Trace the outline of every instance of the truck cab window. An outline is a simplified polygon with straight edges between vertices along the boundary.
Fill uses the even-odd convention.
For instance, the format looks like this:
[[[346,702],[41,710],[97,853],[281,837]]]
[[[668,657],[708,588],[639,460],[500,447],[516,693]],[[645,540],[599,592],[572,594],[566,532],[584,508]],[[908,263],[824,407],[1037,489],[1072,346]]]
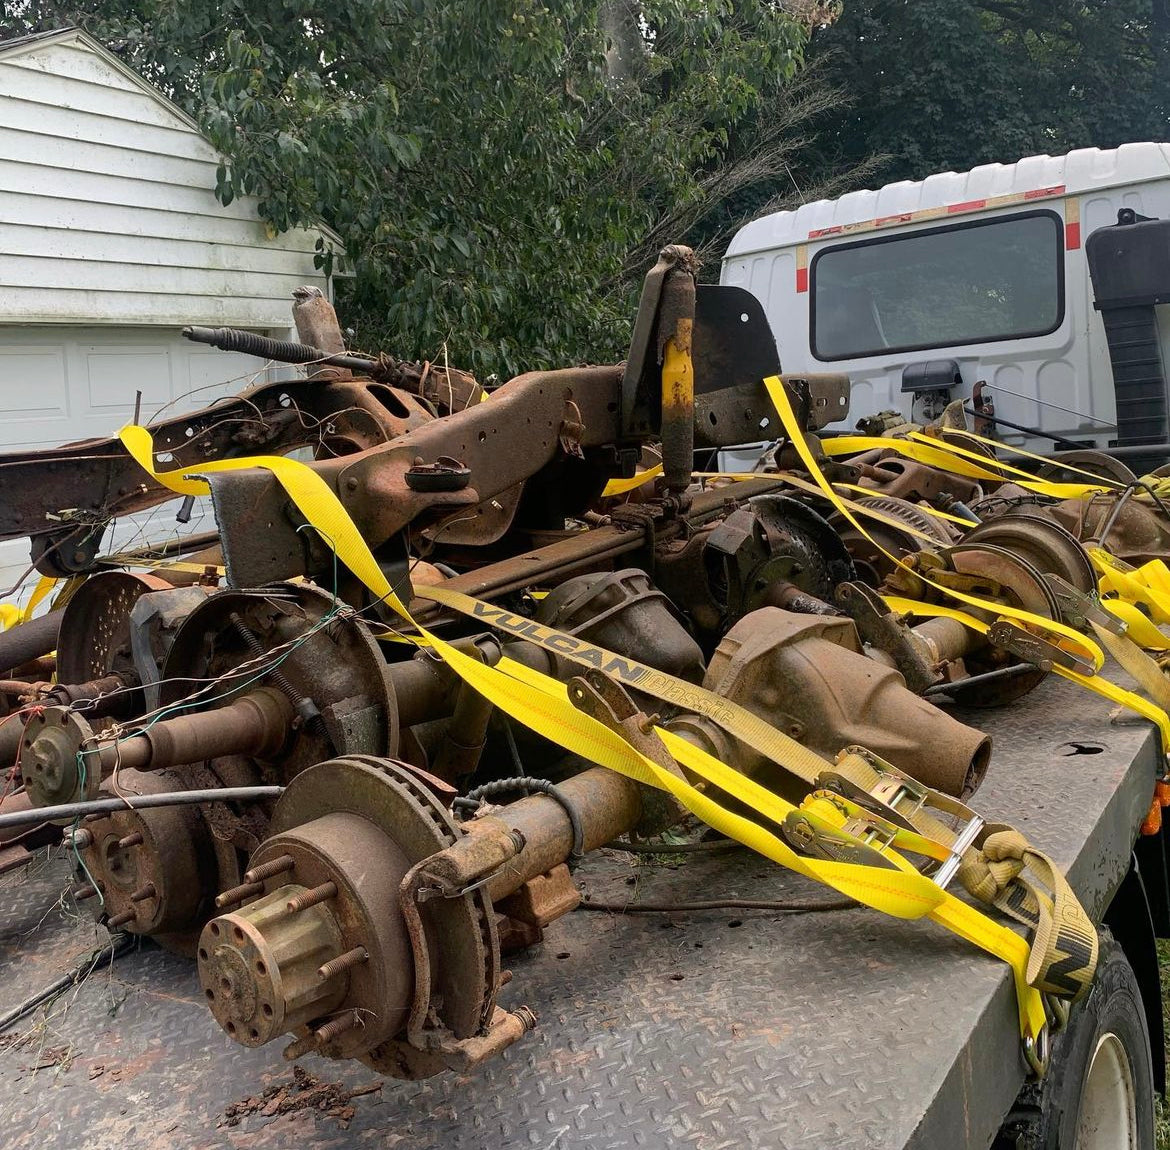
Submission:
[[[818,253],[811,262],[811,347],[819,360],[855,358],[887,352],[949,347],[1042,335],[1053,331],[1062,323],[1064,307],[1062,234],[1060,217],[1049,211],[1036,211],[834,246]]]

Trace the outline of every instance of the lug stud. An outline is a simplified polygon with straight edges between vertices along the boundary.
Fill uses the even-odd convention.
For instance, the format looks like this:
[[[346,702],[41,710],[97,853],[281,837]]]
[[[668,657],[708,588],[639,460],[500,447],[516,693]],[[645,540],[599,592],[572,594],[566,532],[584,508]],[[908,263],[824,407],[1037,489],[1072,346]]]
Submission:
[[[367,961],[369,956],[365,947],[358,946],[323,964],[318,970],[318,976],[325,981],[360,963]]]
[[[287,912],[296,913],[325,901],[337,895],[337,886],[331,881],[327,881],[319,886],[306,891],[289,899],[286,905]]]

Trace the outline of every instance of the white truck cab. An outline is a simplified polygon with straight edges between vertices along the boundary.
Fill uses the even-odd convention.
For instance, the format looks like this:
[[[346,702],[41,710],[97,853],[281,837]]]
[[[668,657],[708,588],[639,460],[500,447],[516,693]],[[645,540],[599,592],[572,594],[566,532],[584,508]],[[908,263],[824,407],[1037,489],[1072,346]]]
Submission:
[[[891,409],[922,423],[937,416],[946,402],[960,398],[994,416],[998,439],[1045,453],[1072,447],[1114,448],[1146,467],[1170,456],[1167,399],[1166,365],[1170,363],[1170,306],[1170,248],[1170,143],[1133,143],[1112,150],[1084,149],[1060,157],[1040,156],[861,191],[760,217],[737,232],[722,262],[721,283],[747,288],[763,303],[786,372],[845,371],[852,381],[849,423]]]

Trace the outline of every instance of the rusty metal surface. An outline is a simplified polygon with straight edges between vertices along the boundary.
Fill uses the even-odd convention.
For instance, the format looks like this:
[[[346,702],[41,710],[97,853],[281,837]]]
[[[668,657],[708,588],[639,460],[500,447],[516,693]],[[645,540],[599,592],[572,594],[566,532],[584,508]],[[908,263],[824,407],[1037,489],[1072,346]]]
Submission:
[[[352,1119],[313,1109],[244,1108],[238,1125],[227,1125],[227,1107],[293,1081],[291,1068],[226,1039],[206,1009],[191,964],[147,948],[92,979],[56,1010],[41,1047],[35,1016],[15,1028],[34,1042],[0,1048],[0,1094],[8,1148],[161,1146],[342,1148],[389,1144],[414,1150],[441,1148],[688,1146],[700,1150],[758,1146],[787,1150],[986,1147],[1023,1079],[1008,969],[929,924],[899,922],[859,910],[797,917],[729,912],[627,917],[578,911],[548,927],[544,945],[509,961],[515,977],[500,995],[504,1007],[527,1003],[540,1015],[539,1029],[475,1071],[413,1083],[390,1081],[354,1101]],[[1145,811],[1154,769],[1154,739],[1148,725],[1110,725],[1107,705],[1062,682],[1048,681],[1030,699],[985,723],[998,748],[978,805],[987,816],[1017,816],[1023,795],[1046,794],[1043,816],[1023,823],[1027,835],[1063,865],[1090,913],[1099,914],[1126,869],[1133,834]],[[641,865],[610,851],[588,859],[577,880],[598,899],[784,898],[817,895],[806,883],[745,853],[690,856],[682,866]],[[13,1001],[52,980],[102,933],[51,908],[67,876],[59,865],[0,887],[0,939],[6,1000]],[[354,1090],[378,1081],[368,1068],[311,1057],[304,1064],[317,1078]],[[1100,753],[1068,755],[1066,713],[1077,710],[1079,743]]]
[[[1155,559],[1165,559],[1170,553],[1170,529],[1164,516],[1148,503],[1130,498],[1125,493],[1104,495],[1084,500],[1068,500],[1053,507],[1044,509],[1044,513],[1061,523],[1081,541],[1098,542],[1104,532],[1104,543],[1112,553],[1136,565]]]
[[[978,788],[992,753],[986,734],[962,723],[909,690],[899,672],[864,656],[854,624],[851,619],[799,614],[768,606],[745,616],[726,634],[712,658],[703,686],[751,710],[831,761],[847,745],[861,745],[932,787],[953,795],[970,795]],[[792,788],[791,780],[761,755],[741,745],[734,764],[774,789]]]
[[[874,455],[878,457],[874,462],[864,462],[865,457],[852,458],[849,462],[860,465],[862,473],[859,485],[873,491],[875,495],[903,499],[915,502],[922,500],[932,502],[939,496],[944,494],[965,502],[977,497],[981,490],[978,483],[938,468],[895,456],[893,452],[866,452],[866,457]]]
[[[586,575],[561,583],[540,603],[535,616],[540,622],[573,635],[578,635],[609,650],[648,662],[660,669],[695,682],[701,681],[704,669],[702,651],[679,619],[675,608],[643,570],[628,568],[613,573]]]
[[[1103,545],[1116,556],[1136,565],[1170,556],[1170,528],[1160,507],[1145,497],[1135,498],[1136,488],[1119,491],[1097,492],[1080,499],[1070,499],[1055,503],[1027,491],[1014,484],[1003,484],[994,494],[975,504],[973,509],[985,520],[994,520],[1008,513],[1018,512],[1055,522],[1084,544]]]
[[[414,995],[409,1024],[413,1039],[434,1013],[456,1038],[470,1037],[493,1009],[497,977],[494,921],[482,893],[428,902],[420,913],[402,920],[386,920],[376,909],[393,902],[393,891],[401,877],[401,906],[414,908],[414,900],[405,894],[421,862],[456,839],[460,831],[451,816],[406,769],[388,760],[356,756],[332,761],[295,779],[274,811],[272,829],[276,834],[261,847],[254,862],[287,852],[297,856],[296,842],[323,812],[361,815],[376,832],[382,845],[366,852],[367,866],[359,867],[360,885],[376,884],[373,891],[355,889],[348,901],[344,896],[348,881],[328,870],[341,891],[339,916],[347,905],[362,907],[368,898],[370,910],[360,915],[366,926],[345,932],[348,947],[364,942],[383,981],[391,986],[408,967],[399,954],[409,934],[414,956]],[[399,1060],[396,1018],[381,1019],[359,1051],[374,1059]],[[396,875],[389,892],[379,893],[377,875]],[[428,954],[442,955],[432,970]]]
[[[510,863],[505,872],[493,877],[487,888],[493,899],[504,898],[525,882],[545,875],[567,859],[574,844],[569,818],[562,804],[544,795],[534,795],[509,805],[506,827],[520,831],[524,839],[523,848]],[[642,811],[642,799],[638,785],[603,768],[593,768],[560,783],[557,790],[580,814],[584,850],[593,850],[626,832],[637,824]]]
[[[875,588],[895,568],[887,554],[903,557],[929,546],[918,536],[902,530],[887,520],[895,520],[920,533],[936,539],[939,547],[947,546],[957,535],[941,520],[928,514],[906,500],[884,497],[858,497],[856,505],[880,512],[886,520],[864,519],[864,525],[868,538],[860,532],[840,513],[835,513],[828,518],[843,541],[855,565],[859,578]]]
[[[68,641],[62,644],[58,654],[56,677],[59,683],[81,683],[115,671],[122,672],[132,668],[130,637],[130,613],[141,596],[170,587],[166,581],[151,575],[112,571],[98,573],[86,580],[73,594],[62,610],[61,628]]]
[[[1056,574],[1082,593],[1094,593],[1097,588],[1097,578],[1086,552],[1074,536],[1056,522],[1033,514],[1017,513],[999,516],[974,528],[964,535],[964,543],[989,543],[1007,548],[1030,563],[1043,574]]]
[[[249,389],[234,399],[151,426],[161,466],[180,468],[212,459],[266,452],[285,452],[301,446],[317,446],[323,455],[362,450],[431,419],[426,409],[408,407],[400,396],[381,394],[392,390],[384,385],[342,381],[288,380]],[[0,454],[0,479],[6,496],[0,508],[0,539],[34,536],[52,540],[67,539],[76,525],[84,526],[148,508],[174,497],[145,473],[116,438],[85,441],[52,449]],[[342,421],[346,430],[335,433],[328,426],[334,418]],[[56,515],[66,509],[70,512],[64,519],[48,520],[45,513]]]
[[[586,367],[518,376],[493,393],[492,402],[475,404],[358,454],[313,465],[325,481],[331,484],[375,551],[408,525],[442,530],[444,544],[487,544],[501,537],[513,523],[527,481],[544,465],[553,465],[561,454],[562,429],[567,420],[582,424],[580,447],[612,445],[616,438],[615,402],[621,374],[620,367]],[[252,470],[211,476],[210,487],[223,542],[230,583],[237,586],[255,585],[315,569],[282,488],[269,472]],[[427,491],[413,490],[406,473],[419,464],[432,464],[442,456],[457,460],[471,471],[471,482],[458,490]],[[603,475],[581,464],[592,482],[575,495],[582,511],[601,491]]]
[[[586,531],[577,531],[537,549],[492,563],[459,575],[445,583],[446,588],[489,600],[507,592],[540,583],[549,585],[579,573],[611,566],[618,557],[640,551],[650,556],[645,527],[630,523],[611,523]],[[730,488],[713,488],[695,495],[682,522],[675,521],[663,534],[667,545],[677,533],[685,534],[726,513],[727,507],[761,495],[779,491],[783,484],[769,476],[739,482]],[[412,616],[424,621],[442,610],[430,601],[416,600],[411,603]]]
[[[324,725],[299,721],[304,708],[294,701],[298,719],[280,758],[280,777],[287,777],[336,753],[394,754],[398,737],[397,705],[385,661],[367,626],[359,619],[341,615],[325,625],[337,609],[332,595],[316,587],[280,585],[246,592],[225,590],[204,600],[180,625],[162,671],[163,680],[178,680],[165,684],[160,700],[163,704],[178,703],[189,691],[188,675],[196,681],[226,675],[254,658],[251,645],[232,622],[237,615],[266,650],[292,643],[278,669],[292,697],[310,701],[323,717]]]
[[[167,945],[189,956],[194,954],[192,928],[198,929],[210,908],[210,892],[234,876],[231,857],[227,857],[227,875],[219,865],[225,857],[217,848],[201,810],[195,806],[116,811],[86,823],[91,843],[79,852],[100,898],[89,884],[79,889],[87,896],[77,901],[92,916],[124,917],[123,929],[133,934],[167,935]],[[132,795],[160,793],[181,787],[181,780],[168,772],[144,773],[128,770],[120,772],[120,788]]]

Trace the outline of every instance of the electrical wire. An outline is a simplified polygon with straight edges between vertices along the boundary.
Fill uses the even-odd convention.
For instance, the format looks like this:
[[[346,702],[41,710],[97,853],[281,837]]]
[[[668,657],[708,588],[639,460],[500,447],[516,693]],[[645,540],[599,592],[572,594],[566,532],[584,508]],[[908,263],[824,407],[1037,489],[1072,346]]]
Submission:
[[[106,910],[106,903],[101,886],[95,879],[82,858],[76,839],[76,834],[83,816],[80,811],[74,819],[71,827],[70,841],[69,845],[72,850],[76,863],[99,900],[102,911]],[[77,756],[77,764],[79,784],[79,793],[85,796],[87,788],[87,769],[80,751]],[[52,816],[44,815],[45,808],[41,808],[39,812],[49,822]],[[129,802],[118,792],[121,799],[129,807]]]
[[[133,949],[140,942],[137,937],[122,932],[112,936],[110,944],[94,952],[71,970],[27,998],[0,1016],[0,1034],[6,1030],[39,1006],[56,997],[62,992],[79,984],[97,969],[110,964]]]
[[[197,701],[216,686],[251,673],[257,666],[262,666],[261,678],[299,646],[335,619],[349,616],[350,610],[344,604],[323,616],[305,632],[270,649],[262,655],[250,658],[229,671],[215,677],[174,676],[161,680],[155,685],[160,686],[165,683],[200,682],[207,685],[175,703],[148,712],[133,721],[134,728],[153,718],[161,711],[169,711]],[[67,706],[70,712],[84,714],[93,709],[99,701],[141,689],[141,686],[122,686],[103,693],[90,700],[80,700]],[[287,648],[288,652],[275,663],[265,662]],[[226,693],[230,694],[257,680],[253,679]]]
[[[339,618],[357,618],[375,605],[356,611],[338,599],[338,562],[336,548],[333,548],[333,604],[330,610],[305,632],[250,659],[220,676],[204,679],[180,676],[171,677],[160,682],[205,682],[205,686],[173,704],[158,708],[137,718],[130,728],[114,727],[113,745],[146,731],[169,714],[185,709],[197,702],[213,703],[244,689],[267,676],[313,636]],[[93,709],[99,700],[140,688],[122,687],[103,693],[93,700],[81,700],[69,707],[79,713]],[[204,699],[205,695],[219,685],[249,673],[258,666],[256,674],[219,695]],[[111,742],[107,732],[96,746],[79,752],[78,757],[99,752]]]
[[[314,635],[338,618],[355,618],[362,614],[339,601],[337,594],[337,555],[334,547],[334,572],[333,605],[325,615],[302,634],[243,663],[224,675],[206,681],[207,685],[173,704],[158,708],[136,719],[130,728],[114,726],[112,740],[108,731],[95,741],[97,745],[79,750],[77,756],[79,769],[84,779],[83,756],[100,752],[108,745],[118,746],[127,739],[146,732],[168,715],[187,708],[197,702],[215,703],[265,678]],[[221,694],[203,698],[214,687],[250,671],[259,664],[260,669],[257,674]],[[137,688],[117,688],[98,697],[103,698],[116,693]],[[284,653],[275,659],[271,658],[283,649]],[[92,707],[97,699],[78,703],[88,702]]]
[[[102,744],[78,752],[79,756],[98,753],[106,746],[145,733],[168,715],[186,709],[198,701],[213,703],[221,700],[263,679],[284,662],[293,652],[327,624],[341,615],[342,611],[331,611],[299,637],[251,660],[232,672],[233,676],[263,660],[282,647],[290,648],[276,660],[266,663],[257,674],[221,694],[202,699],[203,695],[228,676],[221,677],[199,691],[173,704],[158,708],[134,721],[131,729],[115,728],[115,736],[112,741],[103,736],[94,741]]]

